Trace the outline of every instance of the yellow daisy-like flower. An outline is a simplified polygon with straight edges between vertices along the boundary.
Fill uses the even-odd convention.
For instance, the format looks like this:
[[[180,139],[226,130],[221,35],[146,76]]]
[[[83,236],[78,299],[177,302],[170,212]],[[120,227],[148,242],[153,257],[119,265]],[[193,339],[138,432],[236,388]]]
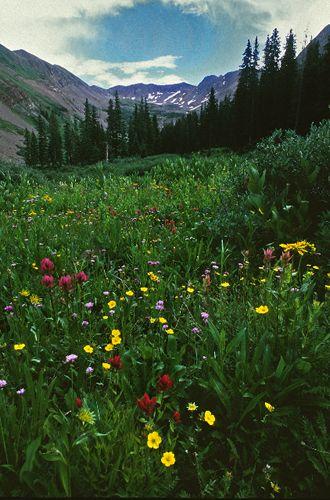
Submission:
[[[130,290],[126,292],[126,295],[130,297],[134,296],[134,292],[131,290]]]
[[[123,301],[126,299],[123,297],[124,296],[120,297],[120,299],[118,300]]]
[[[325,288],[328,292],[330,289],[330,285],[325,285]]]
[[[18,293],[20,294],[20,295],[24,297],[29,297],[30,293],[28,290],[24,289]]]
[[[215,416],[209,411],[205,411],[204,417],[204,421],[208,423],[210,426],[214,425],[215,421]]]
[[[104,320],[108,320],[109,316],[105,315],[101,318]]]
[[[78,414],[78,418],[84,423],[89,423],[87,424],[93,425],[95,422],[95,414],[91,411],[86,408],[81,408]]]
[[[187,410],[192,412],[197,410],[198,408],[198,404],[197,406],[195,402],[193,403],[188,403],[187,408]]]
[[[111,333],[112,336],[115,337],[120,337],[121,335],[121,334],[120,330],[116,329],[113,329]]]
[[[36,305],[40,305],[42,301],[42,298],[41,298],[36,295],[32,295],[31,294],[30,299],[31,304]]]
[[[114,345],[115,346],[120,344],[121,342],[121,338],[119,337],[113,337],[112,340],[112,345]]]
[[[104,370],[109,370],[111,367],[112,366],[108,363],[104,362],[103,361],[102,366]]]
[[[171,328],[165,330],[167,334],[171,335],[174,334],[174,330]]]
[[[149,320],[152,325],[154,323],[158,320],[155,318],[151,317]]]
[[[160,316],[159,321],[161,324],[166,324],[167,322],[167,320],[165,318],[161,317]]]
[[[281,488],[280,489],[279,485],[273,482],[269,483],[271,484],[271,487],[275,493],[279,493]]]
[[[286,244],[282,244],[278,245],[282,248],[283,248],[284,252],[295,251],[300,255],[304,255],[304,254],[309,252],[313,253],[317,250],[314,244],[310,243],[305,240],[294,243]]]
[[[112,344],[107,344],[104,348],[104,350],[108,352],[113,350],[114,349],[114,345]]]
[[[148,290],[148,288],[146,287],[141,287],[140,290],[141,292],[146,293]]]
[[[84,348],[83,348],[86,353],[92,354],[94,350],[92,346],[88,345],[85,345]]]
[[[14,350],[19,351],[17,350],[22,350],[24,349],[26,345],[24,343],[20,343],[18,344],[14,344]]]
[[[108,307],[111,309],[114,309],[116,306],[116,301],[112,300],[111,299],[108,303]]]
[[[255,310],[258,314],[262,314],[263,315],[268,313],[269,311],[269,310],[268,306],[264,305],[262,305],[260,306],[255,308]]]
[[[151,432],[153,433],[149,433],[147,439],[147,446],[150,448],[154,449],[158,449],[161,442],[162,442],[162,438],[160,436],[157,432]]]
[[[49,202],[47,203],[51,203],[53,200],[53,198],[47,194],[45,194],[42,198],[43,200]]]
[[[267,402],[264,403],[266,409],[270,412],[273,412],[275,409],[276,408],[269,403]]]
[[[36,270],[38,270],[39,269],[35,262],[32,263],[32,268]]]
[[[169,467],[175,464],[176,461],[175,456],[173,452],[164,452],[161,461],[166,467]]]
[[[228,282],[223,282],[219,285],[224,288],[230,287],[230,283]]]
[[[191,294],[194,293],[195,290],[193,289],[195,288],[189,287],[187,288],[187,292]]]

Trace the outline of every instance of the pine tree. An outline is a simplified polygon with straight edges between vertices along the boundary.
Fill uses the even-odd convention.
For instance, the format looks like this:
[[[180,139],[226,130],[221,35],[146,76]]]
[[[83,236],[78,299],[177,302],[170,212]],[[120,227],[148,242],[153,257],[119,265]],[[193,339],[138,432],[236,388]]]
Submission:
[[[19,154],[23,154],[24,161],[27,166],[31,166],[32,164],[31,144],[31,133],[26,129],[25,128],[23,146]]]
[[[61,132],[55,112],[52,112],[50,116],[49,125],[49,137],[48,148],[49,160],[52,167],[57,167],[62,165],[63,161],[63,148]]]
[[[285,52],[282,58],[280,71],[279,74],[278,98],[279,116],[279,126],[284,129],[293,128],[295,119],[296,109],[296,101],[298,78],[298,70],[296,58],[296,40],[292,30],[290,32],[286,39],[286,43]]]
[[[46,123],[43,117],[39,113],[37,125],[38,149],[38,164],[42,167],[46,166],[48,163],[48,149],[47,128]]]
[[[250,40],[248,40],[246,48],[243,54],[243,61],[240,70],[239,80],[234,99],[234,125],[235,129],[236,145],[240,147],[248,144],[250,135],[252,100],[251,88],[252,84],[252,70],[254,63],[253,52]]]
[[[260,96],[258,109],[259,111],[259,136],[269,135],[279,124],[279,117],[277,101],[277,94],[279,69],[280,55],[280,40],[278,31],[275,27],[271,36],[272,37],[267,37],[264,53],[264,66],[261,73],[260,84]]]
[[[319,42],[311,42],[308,46],[302,74],[300,98],[298,108],[296,126],[299,133],[303,134],[307,133],[312,122],[317,122],[321,119],[320,98],[320,76],[321,60],[320,55]]]
[[[74,163],[74,134],[72,125],[70,122],[66,122],[64,126],[64,156],[65,164],[69,165],[73,165]]]
[[[218,135],[218,102],[215,95],[215,90],[212,86],[209,96],[205,109],[204,124],[205,129],[204,133],[205,141],[205,148],[211,148],[215,147],[218,143],[219,138]]]
[[[32,166],[36,166],[38,165],[39,153],[38,144],[38,140],[36,135],[34,131],[31,134],[31,141],[30,146],[31,144],[30,151],[31,164]]]

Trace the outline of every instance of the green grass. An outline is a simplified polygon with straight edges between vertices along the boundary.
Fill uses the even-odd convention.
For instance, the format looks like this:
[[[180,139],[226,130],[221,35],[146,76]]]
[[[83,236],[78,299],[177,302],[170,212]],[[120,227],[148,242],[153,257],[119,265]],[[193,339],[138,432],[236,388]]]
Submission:
[[[60,173],[7,166],[0,167],[1,250],[0,379],[8,382],[0,391],[0,494],[4,496],[69,496],[222,497],[327,496],[329,455],[326,419],[329,397],[328,361],[329,349],[329,300],[327,271],[318,252],[310,251],[301,256],[295,250],[288,265],[279,260],[282,248],[272,241],[275,259],[264,263],[263,247],[256,247],[254,253],[230,245],[215,223],[222,201],[232,199],[246,174],[246,159],[219,151],[208,158],[201,155],[186,158],[166,157],[119,161],[113,164],[70,169]],[[57,284],[60,277],[82,271],[86,272],[89,280],[66,291]],[[41,260],[47,256],[54,264],[54,287],[46,288],[42,283]],[[136,403],[145,393],[157,399],[157,405],[148,416]],[[163,438],[158,449],[149,449],[146,436],[155,431]],[[166,468],[161,461],[164,452],[174,452],[176,463]],[[102,365],[117,354],[121,357],[122,369]],[[160,377],[168,374],[174,385],[161,392]],[[121,331],[120,344],[113,342],[113,329]],[[267,305],[267,314],[257,314],[256,307]],[[77,354],[76,362],[66,363],[66,355]],[[181,412],[181,422],[173,420],[173,411]],[[187,410],[188,403],[197,403],[196,411]],[[156,310],[157,301],[164,301],[164,310]],[[26,344],[22,350],[15,350],[15,344]],[[205,418],[209,410],[216,420]],[[163,317],[169,327],[163,329]],[[90,365],[94,372],[85,373]]]

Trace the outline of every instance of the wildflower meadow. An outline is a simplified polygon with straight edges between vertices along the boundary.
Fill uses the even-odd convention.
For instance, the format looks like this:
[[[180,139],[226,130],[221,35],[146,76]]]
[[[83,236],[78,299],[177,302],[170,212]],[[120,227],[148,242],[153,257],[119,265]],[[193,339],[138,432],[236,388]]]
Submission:
[[[117,172],[115,166],[103,165],[60,173],[1,168],[0,203],[1,210],[0,311],[0,492],[1,496],[45,497],[89,496],[202,497],[325,497],[329,489],[329,455],[327,424],[329,401],[329,295],[330,285],[324,208],[308,210],[296,187],[284,196],[279,188],[274,196],[266,179],[281,179],[302,154],[305,170],[318,168],[312,180],[314,186],[328,164],[328,156],[320,154],[329,148],[328,123],[314,130],[313,137],[268,141],[244,157],[219,151],[212,155],[164,159],[147,171]],[[289,159],[287,168],[280,161],[282,153]],[[318,158],[310,147],[318,140]],[[289,182],[308,182],[308,177]]]

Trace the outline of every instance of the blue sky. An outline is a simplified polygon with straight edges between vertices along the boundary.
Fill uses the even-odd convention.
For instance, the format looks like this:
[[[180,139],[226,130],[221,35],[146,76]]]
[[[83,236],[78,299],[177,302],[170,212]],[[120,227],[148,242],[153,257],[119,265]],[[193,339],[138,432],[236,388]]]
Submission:
[[[238,68],[247,39],[258,35],[262,48],[266,36],[275,26],[279,27],[283,41],[291,26],[298,35],[298,47],[301,48],[305,32],[314,37],[330,20],[330,1],[326,0],[129,0],[23,0],[0,0],[2,8],[0,20],[0,42],[11,49],[22,48],[52,63],[60,64],[86,81],[106,88],[116,84],[145,83],[173,83],[184,81],[196,84],[206,75],[213,74],[219,75]]]

